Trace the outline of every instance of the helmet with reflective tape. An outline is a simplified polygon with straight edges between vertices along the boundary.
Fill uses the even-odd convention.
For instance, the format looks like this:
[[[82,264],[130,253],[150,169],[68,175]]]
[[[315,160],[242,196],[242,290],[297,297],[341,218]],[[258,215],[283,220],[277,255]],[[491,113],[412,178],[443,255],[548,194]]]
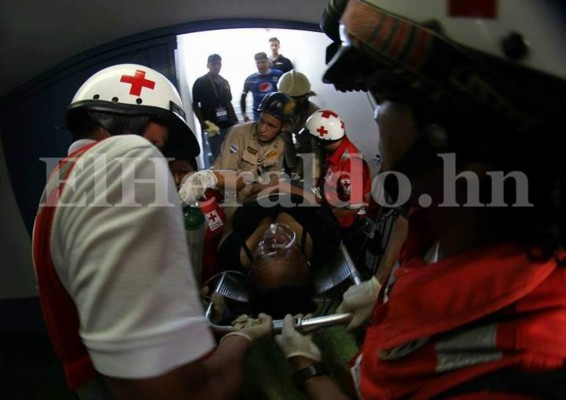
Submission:
[[[283,122],[290,121],[293,115],[295,108],[295,103],[293,99],[287,95],[283,93],[279,92],[274,92],[268,94],[264,96],[259,106],[257,111],[263,113],[267,113],[277,118]]]
[[[171,82],[163,75],[157,71],[141,65],[133,64],[121,64],[106,68],[94,74],[79,88],[67,109],[66,116],[67,127],[75,134],[89,120],[104,126],[112,134],[142,134],[147,122],[153,121],[166,126],[169,130],[169,140],[166,147],[173,148],[181,146],[187,148],[189,156],[196,157],[200,152],[200,148],[195,136],[187,124],[182,102],[178,92]]]
[[[283,74],[280,78],[278,82],[279,91],[293,97],[311,96],[316,94],[311,90],[311,85],[309,80],[303,73],[297,72],[294,69]]]
[[[322,142],[334,142],[341,139],[345,136],[345,126],[343,121],[338,114],[330,110],[322,109],[314,112],[307,120],[305,124],[305,128],[299,134],[310,134],[318,140]]]
[[[542,120],[553,111],[545,109],[547,104],[558,110],[557,103],[564,104],[563,94],[566,77],[566,49],[563,43],[566,32],[566,4],[560,1],[502,0],[477,1],[435,0],[414,1],[404,0],[331,0],[324,11],[321,21],[322,30],[335,41],[327,50],[328,69],[323,78],[324,82],[333,83],[340,90],[365,90],[372,79],[381,90],[397,96],[425,97],[448,106],[481,107],[521,126],[531,125],[531,120]]]

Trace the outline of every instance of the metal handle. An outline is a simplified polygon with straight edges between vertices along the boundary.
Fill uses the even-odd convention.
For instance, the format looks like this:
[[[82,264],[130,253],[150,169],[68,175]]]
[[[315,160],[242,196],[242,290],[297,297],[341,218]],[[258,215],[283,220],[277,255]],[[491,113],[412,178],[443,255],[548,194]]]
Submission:
[[[306,319],[294,317],[294,326],[296,330],[302,333],[307,333],[324,328],[349,323],[354,314],[348,313],[343,313],[341,314],[334,314]],[[237,330],[233,325],[219,325],[213,322],[212,320],[214,312],[212,303],[210,303],[205,313],[205,317],[212,330],[217,333],[229,333]],[[283,320],[273,320],[272,325],[273,333],[281,333],[283,326]]]
[[[353,314],[349,313],[343,313],[339,314],[334,314],[306,319],[300,318],[294,318],[294,326],[296,330],[302,333],[306,333],[333,326],[345,324],[351,321]],[[275,320],[272,322],[273,328],[273,332],[280,333],[283,327],[283,320]]]

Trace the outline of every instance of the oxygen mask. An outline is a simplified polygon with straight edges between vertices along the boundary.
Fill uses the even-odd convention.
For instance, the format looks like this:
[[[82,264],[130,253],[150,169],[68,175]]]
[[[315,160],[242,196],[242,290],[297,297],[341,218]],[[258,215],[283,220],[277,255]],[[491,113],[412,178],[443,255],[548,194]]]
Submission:
[[[289,225],[282,223],[272,223],[267,228],[264,233],[262,238],[257,246],[255,256],[256,259],[268,257],[273,257],[279,255],[284,255],[296,243],[296,234]]]

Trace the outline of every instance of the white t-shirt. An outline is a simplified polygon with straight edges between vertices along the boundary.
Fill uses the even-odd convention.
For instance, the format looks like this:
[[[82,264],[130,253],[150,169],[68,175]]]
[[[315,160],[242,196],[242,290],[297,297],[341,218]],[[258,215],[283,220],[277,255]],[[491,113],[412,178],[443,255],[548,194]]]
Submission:
[[[75,302],[80,316],[80,335],[88,350],[96,370],[107,376],[122,378],[144,378],[157,376],[203,356],[216,345],[206,322],[191,268],[180,206],[176,189],[166,161],[158,150],[143,137],[124,135],[109,138],[89,149],[79,160],[68,179],[55,214],[52,228],[51,251],[56,270],[62,283]]]

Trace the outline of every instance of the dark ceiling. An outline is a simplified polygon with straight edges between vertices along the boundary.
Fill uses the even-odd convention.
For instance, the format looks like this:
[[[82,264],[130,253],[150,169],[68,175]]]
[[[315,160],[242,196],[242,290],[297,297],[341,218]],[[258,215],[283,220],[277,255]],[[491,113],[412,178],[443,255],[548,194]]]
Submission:
[[[20,87],[30,80],[71,57],[93,48],[134,34],[196,21],[224,19],[265,19],[304,22],[317,24],[327,0],[124,0],[93,0],[87,1],[65,0],[0,0],[0,99],[12,91]]]

